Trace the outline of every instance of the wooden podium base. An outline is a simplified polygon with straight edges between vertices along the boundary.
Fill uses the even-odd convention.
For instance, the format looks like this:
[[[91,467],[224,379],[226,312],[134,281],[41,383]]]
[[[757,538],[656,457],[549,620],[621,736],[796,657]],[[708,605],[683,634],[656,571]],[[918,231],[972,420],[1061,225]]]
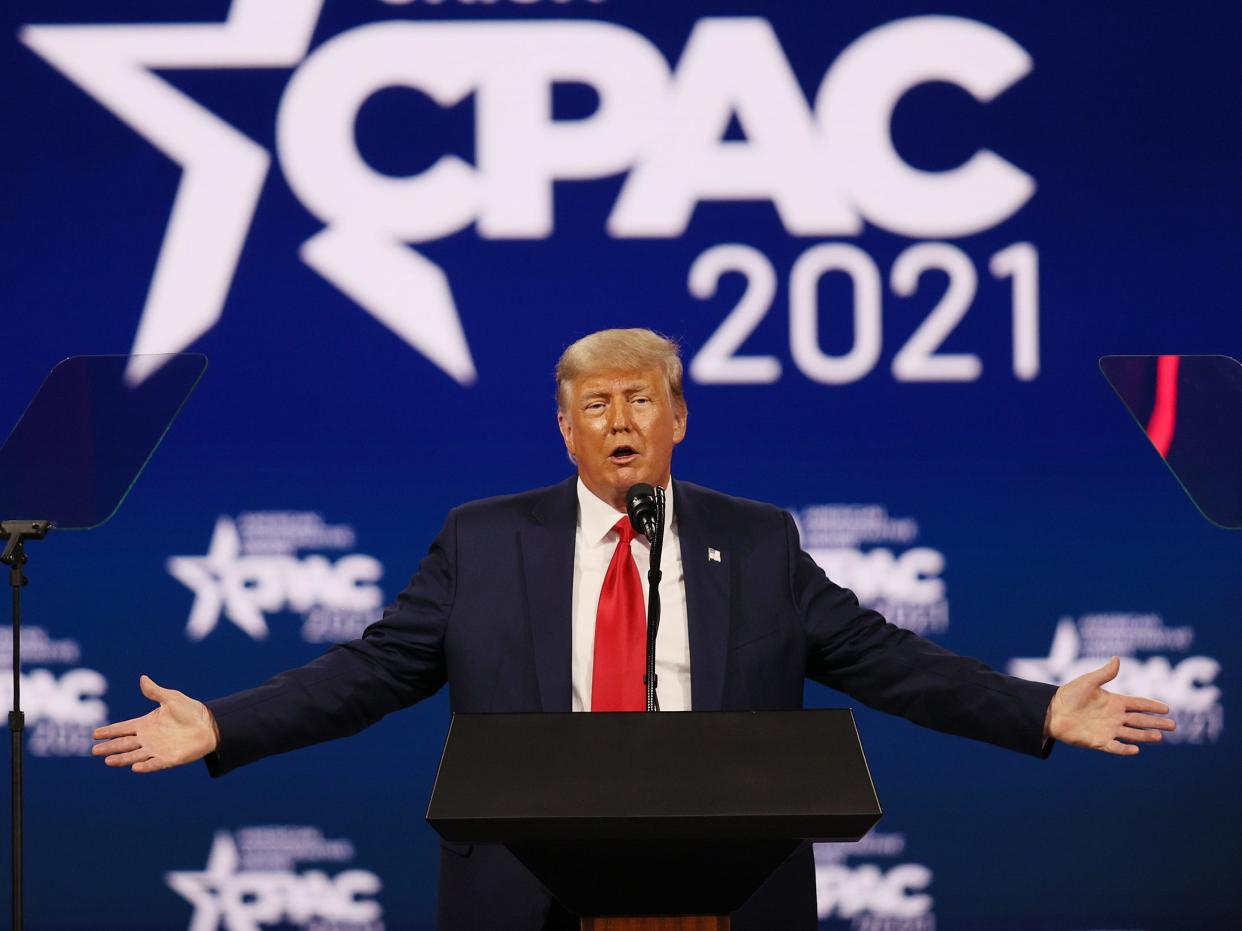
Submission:
[[[580,922],[580,931],[730,931],[731,921],[728,915],[722,916],[669,916],[651,917],[609,916],[581,917]]]

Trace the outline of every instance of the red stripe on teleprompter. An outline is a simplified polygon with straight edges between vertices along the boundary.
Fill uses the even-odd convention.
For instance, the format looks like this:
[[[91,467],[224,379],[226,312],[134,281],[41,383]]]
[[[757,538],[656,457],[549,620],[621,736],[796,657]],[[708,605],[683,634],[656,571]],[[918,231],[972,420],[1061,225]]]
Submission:
[[[1176,355],[1160,355],[1157,360],[1155,402],[1152,413],[1146,428],[1147,435],[1162,457],[1167,457],[1175,431],[1177,409],[1177,379],[1180,357]]]

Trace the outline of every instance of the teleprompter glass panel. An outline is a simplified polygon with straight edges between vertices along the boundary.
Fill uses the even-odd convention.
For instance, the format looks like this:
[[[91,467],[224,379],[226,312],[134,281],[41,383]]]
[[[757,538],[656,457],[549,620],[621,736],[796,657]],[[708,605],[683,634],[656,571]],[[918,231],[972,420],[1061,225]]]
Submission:
[[[1177,355],[1105,356],[1099,362],[1101,371],[1199,510],[1212,522],[1229,529],[1242,529],[1242,363],[1224,355]]]
[[[133,356],[74,356],[53,367],[0,450],[0,520],[49,520],[60,529],[88,529],[104,524],[115,512],[205,371],[207,360],[201,353]]]

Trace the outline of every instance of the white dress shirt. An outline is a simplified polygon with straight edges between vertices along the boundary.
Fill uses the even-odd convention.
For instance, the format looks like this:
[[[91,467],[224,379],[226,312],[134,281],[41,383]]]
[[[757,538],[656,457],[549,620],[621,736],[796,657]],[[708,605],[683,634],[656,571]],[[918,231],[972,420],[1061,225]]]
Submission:
[[[589,711],[591,707],[595,629],[598,604],[605,576],[617,545],[618,535],[612,530],[618,519],[625,515],[594,495],[579,478],[577,482],[578,510],[573,579],[572,624],[572,711]],[[666,491],[666,518],[660,582],[661,614],[656,646],[657,695],[661,711],[687,711],[691,709],[690,658],[684,578],[671,479]],[[643,535],[635,535],[630,548],[640,576],[646,605],[649,585],[650,545]]]

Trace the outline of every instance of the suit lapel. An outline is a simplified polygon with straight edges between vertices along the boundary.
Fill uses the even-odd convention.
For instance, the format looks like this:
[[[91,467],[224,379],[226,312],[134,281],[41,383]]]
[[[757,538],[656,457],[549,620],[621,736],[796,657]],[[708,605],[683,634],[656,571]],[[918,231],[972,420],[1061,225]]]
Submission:
[[[677,518],[687,603],[687,616],[691,664],[691,708],[696,711],[719,710],[723,703],[724,676],[729,638],[731,553],[729,549],[729,537],[722,532],[696,486],[674,481],[674,505]]]
[[[572,697],[571,668],[572,594],[577,507],[576,476],[554,487],[532,507],[530,521],[519,535],[520,557],[524,571],[528,610],[541,703],[545,712],[571,711]]]

